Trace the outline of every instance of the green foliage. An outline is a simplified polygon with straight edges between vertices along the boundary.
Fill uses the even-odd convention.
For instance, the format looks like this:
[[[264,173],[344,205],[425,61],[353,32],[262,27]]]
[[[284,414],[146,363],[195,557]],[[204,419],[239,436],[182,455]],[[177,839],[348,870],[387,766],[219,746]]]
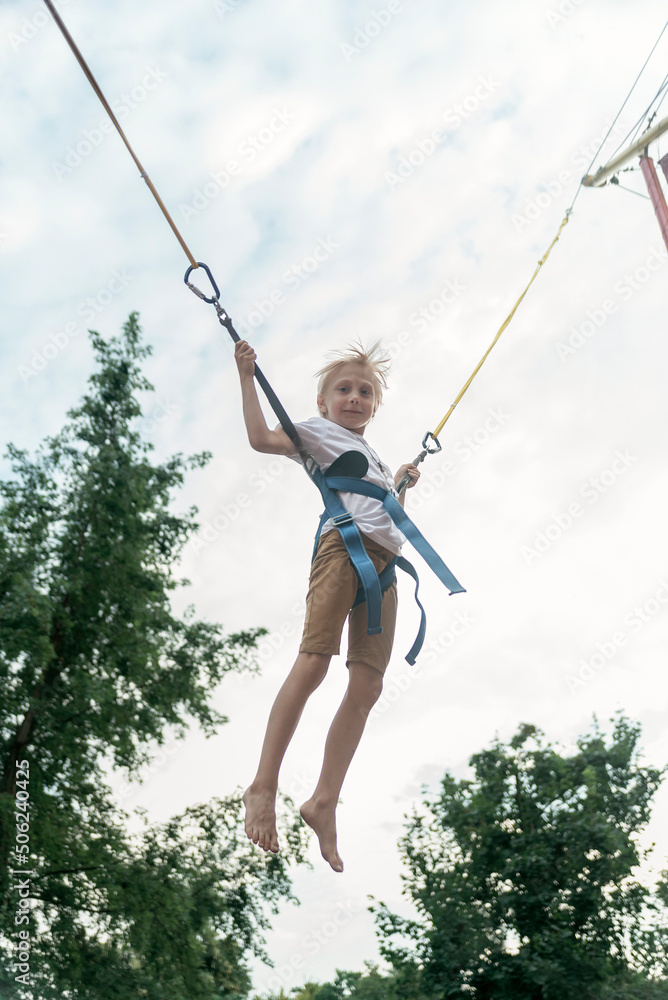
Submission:
[[[311,982],[300,988],[293,989],[290,994],[291,1000],[392,1000],[399,995],[394,992],[395,976],[383,976],[374,963],[366,962],[365,972],[356,972],[337,970],[333,983],[320,984]],[[265,1000],[289,1000],[282,994],[277,997],[269,997]]]
[[[309,983],[289,994],[290,1000],[440,1000],[457,997],[473,1000],[668,1000],[668,875],[650,891],[637,880],[638,865],[647,857],[638,847],[637,835],[649,819],[651,800],[663,776],[659,770],[641,765],[638,728],[619,716],[607,741],[598,728],[578,741],[577,751],[567,756],[545,742],[536,727],[524,725],[506,747],[499,742],[471,758],[474,778],[461,781],[446,773],[437,798],[424,798],[425,811],[414,811],[400,845],[406,865],[405,887],[419,913],[416,920],[402,919],[382,904],[374,904],[382,954],[393,966],[387,975],[367,961],[365,973],[338,971],[330,984]],[[284,993],[264,1000],[289,1000]]]
[[[131,315],[120,336],[108,342],[91,332],[97,363],[88,391],[60,435],[47,439],[35,459],[10,445],[14,479],[0,484],[0,773],[0,989],[7,995],[23,995],[9,973],[17,899],[10,868],[16,864],[17,792],[25,787],[25,767],[29,768],[29,809],[19,817],[30,830],[32,976],[31,1000],[127,1000],[198,1000],[247,994],[249,985],[243,955],[262,952],[262,931],[280,898],[291,898],[286,863],[303,858],[301,835],[289,818],[281,858],[260,856],[240,833],[239,799],[228,799],[193,809],[162,827],[131,837],[106,782],[110,767],[135,775],[167,737],[182,737],[194,720],[210,735],[227,719],[211,707],[211,695],[228,672],[254,669],[252,655],[260,629],[226,636],[221,626],[196,620],[192,607],[179,619],[170,608],[170,593],[188,581],[176,579],[172,567],[196,526],[194,508],[181,515],[170,510],[171,494],[182,485],[186,471],[203,467],[209,455],[175,456],[162,464],[151,464],[148,445],[135,428],[142,411],[136,394],[152,390],[139,368],[151,349],[143,347],[136,314]]]
[[[599,995],[600,1000],[668,1000],[668,980],[664,979],[658,981],[648,978],[646,974],[629,972],[604,984]]]
[[[87,850],[79,849],[75,866],[43,869],[38,880],[38,911],[43,926],[51,929],[36,942],[33,964],[34,996],[123,1000],[130,996],[200,1000],[228,996],[247,996],[251,984],[243,957],[250,952],[265,957],[261,932],[270,925],[266,910],[276,913],[280,899],[293,899],[284,858],[303,859],[302,835],[295,822],[282,830],[283,858],[262,856],[247,840],[241,824],[242,802],[236,797],[196,807],[158,827],[148,828],[136,838],[118,836],[113,848],[101,837]]]
[[[316,1000],[373,1000],[393,1000],[397,995],[395,990],[396,984],[396,979],[395,975],[385,976],[379,971],[378,966],[370,962],[365,962],[366,968],[364,972],[346,972],[338,970],[334,981],[331,987],[324,985],[316,996]],[[335,991],[329,996],[325,991],[329,988]]]
[[[614,995],[615,984],[636,982],[639,997],[663,996],[660,983],[649,983],[648,974],[666,976],[664,903],[633,877],[642,858],[635,836],[649,820],[651,799],[662,778],[659,770],[641,765],[637,746],[640,730],[619,716],[608,744],[598,728],[578,742],[578,751],[567,757],[545,743],[535,727],[524,725],[506,748],[499,742],[470,759],[476,777],[461,781],[446,773],[437,799],[425,799],[426,813],[414,812],[400,846],[407,868],[404,885],[420,916],[414,922],[397,917],[382,904],[375,907],[383,954],[406,983],[421,991],[432,1000],[468,996],[475,1000],[597,1000]]]

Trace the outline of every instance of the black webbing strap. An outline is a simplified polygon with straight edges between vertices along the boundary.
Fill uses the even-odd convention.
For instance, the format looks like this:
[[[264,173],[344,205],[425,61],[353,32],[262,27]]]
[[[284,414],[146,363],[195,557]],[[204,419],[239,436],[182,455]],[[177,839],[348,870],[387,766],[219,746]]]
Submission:
[[[255,364],[254,376],[264,393],[282,428],[291,440],[304,462],[310,457],[305,451],[303,444],[295,427],[273,389],[257,364]],[[233,325],[231,318],[220,304],[220,292],[208,266],[201,262],[197,262],[197,269],[202,268],[208,276],[214,292],[213,296],[207,296],[188,280],[194,268],[191,264],[184,275],[184,283],[200,298],[206,302],[214,305],[219,321],[225,328],[235,343],[241,340]]]

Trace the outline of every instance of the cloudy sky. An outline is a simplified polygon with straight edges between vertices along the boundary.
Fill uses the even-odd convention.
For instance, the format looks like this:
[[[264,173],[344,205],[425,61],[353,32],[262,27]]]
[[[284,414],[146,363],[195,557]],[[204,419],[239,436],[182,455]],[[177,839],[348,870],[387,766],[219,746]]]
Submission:
[[[415,457],[425,431],[434,429],[533,273],[664,24],[665,6],[656,0],[509,0],[448,4],[434,0],[320,0],[194,0],[190,3],[60,0],[62,14],[195,257],[211,265],[224,306],[257,348],[261,365],[296,421],[314,415],[314,375],[327,351],[355,339],[382,340],[395,359],[390,389],[367,437],[393,468]],[[301,908],[285,907],[267,941],[277,969],[254,965],[257,989],[324,978],[378,956],[368,895],[406,914],[396,845],[406,811],[448,770],[464,777],[469,755],[531,721],[568,749],[597,716],[604,725],[618,708],[640,722],[648,761],[666,763],[668,565],[666,558],[666,251],[638,169],[621,175],[621,186],[580,190],[569,224],[517,315],[443,432],[441,455],[428,459],[408,508],[468,592],[450,598],[425,567],[422,584],[429,621],[426,647],[413,672],[403,659],[418,625],[410,587],[400,582],[401,618],[385,690],[350,772],[339,813],[339,847],[347,871],[335,876],[313,850],[314,867],[294,879]],[[155,352],[145,368],[156,389],[143,425],[159,456],[211,450],[210,466],[191,475],[175,504],[199,506],[202,531],[184,550],[183,572],[193,583],[174,600],[231,630],[265,625],[260,676],[230,679],[214,696],[232,721],[208,742],[196,731],[127,800],[160,821],[193,803],[246,786],[254,773],[268,710],[296,651],[319,497],[293,462],[252,453],[245,440],[231,343],[214,316],[181,282],[188,262],[56,27],[37,2],[2,0],[3,95],[0,298],[3,304],[1,440],[31,449],[58,428],[83,391],[93,361],[85,329],[112,336],[134,309]],[[326,729],[346,686],[344,661],[336,659],[308,708],[284,763],[281,786],[300,803],[317,778]],[[596,160],[596,167],[621,148],[662,85],[668,53],[668,31]],[[660,791],[646,842],[657,841],[656,866],[668,857],[668,790]]]

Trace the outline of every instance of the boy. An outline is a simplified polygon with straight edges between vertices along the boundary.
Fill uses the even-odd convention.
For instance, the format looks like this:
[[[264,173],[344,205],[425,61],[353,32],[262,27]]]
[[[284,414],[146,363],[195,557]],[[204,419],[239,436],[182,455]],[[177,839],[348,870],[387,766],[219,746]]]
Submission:
[[[245,829],[250,840],[265,850],[278,852],[275,807],[279,768],[308,698],[324,679],[332,655],[338,654],[342,626],[349,616],[348,688],[327,736],[322,770],[312,797],[300,808],[301,817],[317,834],[322,855],[336,873],[344,870],[337,848],[335,813],[341,787],[371,710],[381,693],[384,673],[391,654],[397,607],[396,582],[382,595],[382,634],[366,635],[366,603],[351,610],[359,583],[338,530],[328,522],[323,528],[309,582],[304,630],[299,654],[271,709],[257,773],[243,797],[246,808]],[[377,347],[367,352],[355,346],[319,371],[317,404],[320,416],[295,426],[305,446],[325,472],[340,454],[353,450],[364,453],[370,464],[365,478],[391,491],[407,471],[413,487],[421,474],[413,464],[403,465],[394,477],[366,442],[363,434],[381,402],[388,360],[378,357]],[[250,443],[254,450],[300,460],[288,435],[280,428],[270,430],[260,407],[253,376],[256,354],[246,341],[238,341],[234,350],[241,383],[243,413]],[[356,523],[369,556],[379,572],[398,554],[404,539],[378,500],[344,492],[339,496]]]

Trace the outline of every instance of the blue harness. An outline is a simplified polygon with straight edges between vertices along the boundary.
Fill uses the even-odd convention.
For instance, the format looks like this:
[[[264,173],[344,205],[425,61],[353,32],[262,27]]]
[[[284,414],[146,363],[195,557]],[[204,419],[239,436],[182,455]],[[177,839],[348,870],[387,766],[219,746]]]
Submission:
[[[381,634],[382,595],[396,579],[396,566],[409,574],[415,582],[415,599],[422,615],[417,637],[405,659],[413,665],[422,647],[426,630],[426,614],[418,598],[419,582],[418,575],[412,564],[402,556],[396,556],[379,575],[370,559],[352,515],[345,508],[336,491],[352,492],[373,498],[381,502],[393,522],[417,550],[451,594],[465,592],[441,558],[406,514],[402,506],[390,492],[366,480],[349,476],[324,474],[310,455],[305,465],[306,471],[320,491],[325,507],[318,526],[313,553],[314,559],[323,525],[331,518],[332,524],[338,529],[360,583],[353,607],[367,601],[367,634]]]
[[[254,377],[263,390],[284,431],[293,444],[303,463],[307,473],[320,490],[325,506],[316,537],[314,555],[324,522],[330,518],[339,531],[361,584],[354,605],[367,601],[367,634],[381,634],[382,593],[396,580],[395,566],[399,567],[410,575],[416,583],[415,598],[421,613],[420,630],[406,660],[412,665],[422,646],[426,628],[426,615],[418,597],[419,582],[416,570],[405,558],[398,556],[378,575],[369,557],[352,516],[344,507],[335,491],[340,490],[366,495],[380,501],[394,523],[418,551],[451,593],[460,593],[464,590],[435,551],[424,538],[397,501],[389,492],[361,478],[368,467],[366,457],[355,451],[345,453],[330,466],[327,475],[323,474],[314,458],[306,452],[296,428],[260,368],[255,364]],[[202,261],[190,265],[184,276],[185,283],[199,298],[215,306],[218,320],[236,344],[240,339],[229,316],[220,304],[220,293],[209,267]],[[208,296],[188,280],[195,267],[204,269],[211,283],[213,294]],[[440,447],[434,436],[428,433],[423,440],[423,452],[417,462],[433,449],[426,444],[429,438]]]

